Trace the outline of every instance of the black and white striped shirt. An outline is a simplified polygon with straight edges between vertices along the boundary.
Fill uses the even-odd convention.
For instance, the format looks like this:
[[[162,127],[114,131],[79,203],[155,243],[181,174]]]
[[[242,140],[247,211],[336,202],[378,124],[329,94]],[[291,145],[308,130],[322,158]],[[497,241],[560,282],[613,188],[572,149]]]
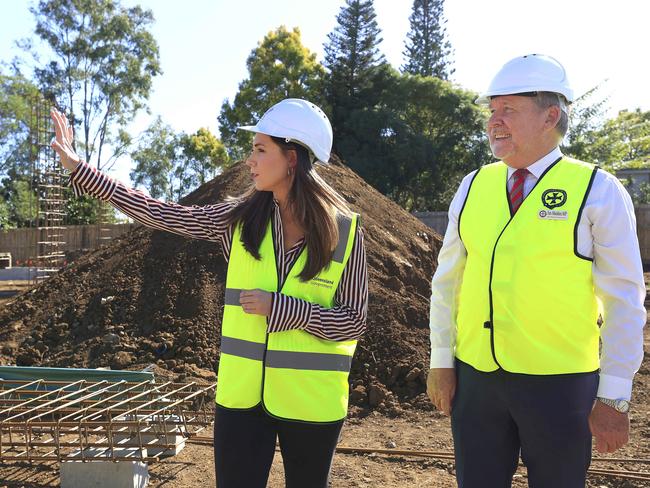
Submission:
[[[70,181],[76,197],[87,194],[110,203],[120,211],[146,226],[189,237],[221,243],[224,256],[228,262],[234,228],[226,224],[225,217],[235,202],[225,202],[202,206],[187,206],[159,201],[121,183],[85,163],[80,163],[71,176]],[[352,251],[336,291],[334,307],[330,309],[277,292],[273,293],[272,311],[267,319],[269,333],[297,329],[301,329],[323,339],[338,341],[357,339],[364,333],[366,326],[368,294],[367,265],[363,233],[359,227]],[[279,207],[276,203],[272,219],[274,236],[277,243],[276,258],[280,279],[284,281],[289,271],[305,245],[304,237],[290,249],[285,251],[282,224]]]

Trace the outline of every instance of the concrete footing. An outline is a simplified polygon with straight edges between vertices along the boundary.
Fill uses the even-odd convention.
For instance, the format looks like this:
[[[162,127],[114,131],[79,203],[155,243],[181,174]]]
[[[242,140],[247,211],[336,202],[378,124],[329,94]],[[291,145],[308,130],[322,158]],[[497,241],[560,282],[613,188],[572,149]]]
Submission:
[[[139,461],[125,461],[113,462],[109,460],[104,449],[97,449],[89,448],[84,450],[84,458],[106,457],[107,461],[94,461],[90,462],[74,461],[62,461],[60,468],[61,488],[145,488],[149,482],[148,467],[146,463]],[[114,452],[116,456],[127,457],[140,453],[140,449],[116,448]],[[78,457],[81,458],[81,452]]]
[[[137,428],[127,429],[114,433],[113,437],[114,441],[118,446],[122,444],[137,445],[141,442],[142,446],[146,448],[149,456],[154,457],[169,457],[177,455],[185,446],[186,437],[181,434],[182,425],[179,424],[180,420],[176,415],[167,415],[164,419],[160,419],[160,424],[148,427],[146,431],[138,433]],[[158,447],[159,444],[170,445],[175,445],[172,448]],[[142,420],[135,416],[128,416],[127,420]]]

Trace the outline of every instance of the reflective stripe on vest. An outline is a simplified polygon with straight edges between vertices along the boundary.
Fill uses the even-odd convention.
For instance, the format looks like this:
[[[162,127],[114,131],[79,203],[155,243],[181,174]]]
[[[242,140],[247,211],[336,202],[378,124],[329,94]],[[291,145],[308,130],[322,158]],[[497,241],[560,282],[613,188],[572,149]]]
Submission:
[[[273,237],[270,223],[260,247],[261,260],[257,260],[245,250],[241,241],[241,229],[238,225],[234,232],[226,282],[220,358],[216,399],[218,404],[227,408],[242,409],[252,408],[261,402],[269,413],[280,418],[313,422],[332,422],[344,418],[347,412],[348,394],[348,377],[357,341],[329,341],[318,338],[302,330],[293,330],[269,334],[266,331],[266,317],[244,313],[240,305],[239,296],[242,290],[259,289],[271,292],[280,291],[284,294],[329,308],[334,307],[334,296],[354,243],[358,216],[350,218],[339,215],[337,219],[339,232],[339,241],[333,253],[333,259],[328,267],[306,283],[297,278],[306,263],[307,249],[303,249],[290,271],[284,284],[278,283]]]
[[[265,352],[267,352],[266,359],[266,367],[287,368],[304,370],[325,371],[338,371],[349,372],[351,365],[351,357],[346,355],[342,355],[323,353],[316,353],[293,351],[267,351],[264,344],[227,337],[222,337],[221,348],[221,352],[235,356],[259,361],[263,361]]]
[[[481,371],[493,371],[500,368],[511,372],[540,375],[561,374],[594,371],[599,367],[599,332],[597,324],[598,309],[593,288],[591,259],[578,254],[576,245],[577,225],[596,171],[593,166],[579,161],[563,158],[550,166],[540,178],[515,215],[511,218],[507,190],[507,167],[503,162],[482,166],[473,179],[459,219],[459,235],[468,253],[458,300],[456,357]]]

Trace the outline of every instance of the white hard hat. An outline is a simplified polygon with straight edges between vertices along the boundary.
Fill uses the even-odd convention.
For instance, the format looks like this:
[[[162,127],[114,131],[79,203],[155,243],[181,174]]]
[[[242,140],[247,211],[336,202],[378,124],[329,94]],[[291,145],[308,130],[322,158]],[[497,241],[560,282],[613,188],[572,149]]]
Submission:
[[[488,89],[476,100],[476,104],[488,104],[491,97],[501,95],[512,95],[533,92],[553,92],[563,95],[569,103],[574,102],[574,95],[563,66],[555,59],[549,56],[538,54],[530,54],[512,59],[504,65],[492,80]]]
[[[289,98],[279,102],[266,111],[256,125],[238,127],[238,129],[284,138],[288,142],[295,142],[304,146],[312,152],[319,161],[325,163],[329,161],[333,138],[332,127],[325,113],[317,105],[302,99]]]

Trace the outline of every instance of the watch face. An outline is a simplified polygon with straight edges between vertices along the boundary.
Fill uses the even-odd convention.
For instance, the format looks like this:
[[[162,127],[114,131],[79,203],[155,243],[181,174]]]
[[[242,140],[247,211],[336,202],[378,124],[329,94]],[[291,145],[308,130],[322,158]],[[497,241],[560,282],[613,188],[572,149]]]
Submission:
[[[616,402],[616,410],[622,413],[626,413],[629,411],[630,405],[629,401],[621,399]]]

